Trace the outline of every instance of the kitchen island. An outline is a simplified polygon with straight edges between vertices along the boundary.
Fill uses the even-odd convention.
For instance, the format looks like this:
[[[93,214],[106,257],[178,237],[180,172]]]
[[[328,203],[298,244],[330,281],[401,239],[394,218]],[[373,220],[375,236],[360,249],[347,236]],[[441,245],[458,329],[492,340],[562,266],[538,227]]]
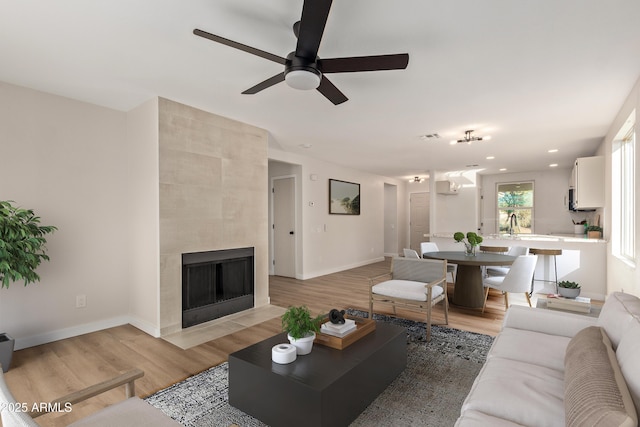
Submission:
[[[576,282],[581,285],[581,296],[599,300],[604,300],[606,293],[606,241],[602,239],[590,239],[582,235],[542,235],[516,234],[514,235],[483,235],[483,245],[490,246],[525,246],[530,248],[549,249],[562,249],[562,255],[557,256],[558,281],[566,280]],[[550,293],[554,291],[554,285],[548,281],[554,281],[554,271],[553,256],[540,256],[536,265],[535,279],[547,281],[535,281],[534,293]],[[455,242],[452,233],[434,233],[429,240],[435,242],[441,251],[464,250],[462,243]]]

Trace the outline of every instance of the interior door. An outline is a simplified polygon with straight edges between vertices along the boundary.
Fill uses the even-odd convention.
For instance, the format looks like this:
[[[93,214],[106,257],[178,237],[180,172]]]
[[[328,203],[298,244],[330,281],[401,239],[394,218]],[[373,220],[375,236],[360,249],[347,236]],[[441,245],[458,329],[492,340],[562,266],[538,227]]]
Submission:
[[[273,197],[274,221],[273,225],[274,245],[274,275],[289,277],[295,278],[295,243],[296,239],[295,232],[295,181],[293,177],[277,178],[273,180]]]
[[[415,250],[420,254],[420,243],[429,239],[424,235],[429,233],[429,192],[423,192],[419,193],[410,193],[410,248]]]

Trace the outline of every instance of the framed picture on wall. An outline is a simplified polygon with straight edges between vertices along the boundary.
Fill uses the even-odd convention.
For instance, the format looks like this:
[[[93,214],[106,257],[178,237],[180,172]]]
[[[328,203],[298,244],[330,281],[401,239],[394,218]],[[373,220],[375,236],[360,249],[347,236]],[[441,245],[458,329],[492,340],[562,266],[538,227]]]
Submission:
[[[360,215],[360,184],[343,181],[339,180],[329,179],[329,214],[352,215]]]

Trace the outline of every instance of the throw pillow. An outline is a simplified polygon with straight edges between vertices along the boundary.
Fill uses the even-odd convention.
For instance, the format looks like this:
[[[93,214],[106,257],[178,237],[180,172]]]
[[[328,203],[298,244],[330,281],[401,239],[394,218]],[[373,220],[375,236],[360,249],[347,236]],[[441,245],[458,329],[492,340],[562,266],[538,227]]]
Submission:
[[[568,344],[565,356],[565,408],[566,426],[578,427],[593,426],[637,426],[638,420],[634,405],[618,364],[609,339],[603,329],[599,327],[593,326],[584,329],[576,334]]]

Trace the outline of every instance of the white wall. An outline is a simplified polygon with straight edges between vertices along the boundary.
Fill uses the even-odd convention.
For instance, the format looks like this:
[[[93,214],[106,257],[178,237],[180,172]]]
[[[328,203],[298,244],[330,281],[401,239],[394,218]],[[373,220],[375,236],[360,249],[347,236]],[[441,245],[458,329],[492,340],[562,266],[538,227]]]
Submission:
[[[384,199],[385,203],[384,220],[384,252],[385,256],[393,256],[398,254],[398,205],[398,186],[396,185],[384,183]]]
[[[606,206],[604,214],[604,230],[606,235],[612,226],[611,213],[612,209],[611,184],[612,169],[611,165],[612,143],[618,131],[634,109],[636,110],[636,136],[638,140],[640,122],[638,116],[640,109],[640,79],[634,86],[611,126],[599,151],[598,155],[604,155],[606,160],[605,181]],[[611,244],[609,241],[607,251],[607,292],[622,291],[640,296],[640,270],[634,266],[632,266],[612,255]],[[635,241],[640,243],[640,197],[636,197],[636,229]],[[636,150],[636,179],[635,186],[637,195],[640,188],[640,176],[637,165],[640,165],[640,150]],[[640,245],[636,244],[636,255],[635,262],[637,266],[640,262]]]
[[[278,150],[269,149],[269,159],[292,164],[300,165],[300,174],[299,187],[301,191],[301,197],[297,202],[300,207],[301,223],[301,245],[302,263],[298,272],[298,279],[306,279],[382,260],[384,255],[384,184],[404,185],[401,181],[379,176]],[[328,182],[329,178],[358,183],[361,185],[361,214],[352,216],[348,215],[329,215],[328,210]],[[406,202],[403,191],[398,193],[398,217],[406,217]],[[399,228],[399,245],[406,244],[406,224]],[[311,174],[317,175],[317,181],[310,180]],[[309,202],[314,202],[314,207],[309,206]]]
[[[159,124],[158,99],[154,98],[127,113],[127,130],[129,166],[129,175],[136,178],[130,180],[128,187],[129,197],[127,205],[130,219],[130,229],[127,244],[131,251],[130,267],[131,273],[130,306],[131,324],[154,336],[160,336],[159,301],[160,296],[159,259],[159,189],[158,185],[159,179],[158,136]]]
[[[0,289],[0,329],[16,337],[16,347],[21,348],[126,322],[129,307],[128,290],[131,286],[129,220],[131,214],[127,190],[131,180],[127,166],[128,145],[126,135],[126,117],[124,113],[65,98],[7,84],[0,82],[0,199],[15,201],[20,206],[34,209],[45,225],[55,225],[60,229],[48,238],[48,251],[51,261],[43,263],[38,269],[41,282],[24,287],[22,283],[13,283],[9,289]],[[87,308],[75,308],[77,295],[86,295]]]

